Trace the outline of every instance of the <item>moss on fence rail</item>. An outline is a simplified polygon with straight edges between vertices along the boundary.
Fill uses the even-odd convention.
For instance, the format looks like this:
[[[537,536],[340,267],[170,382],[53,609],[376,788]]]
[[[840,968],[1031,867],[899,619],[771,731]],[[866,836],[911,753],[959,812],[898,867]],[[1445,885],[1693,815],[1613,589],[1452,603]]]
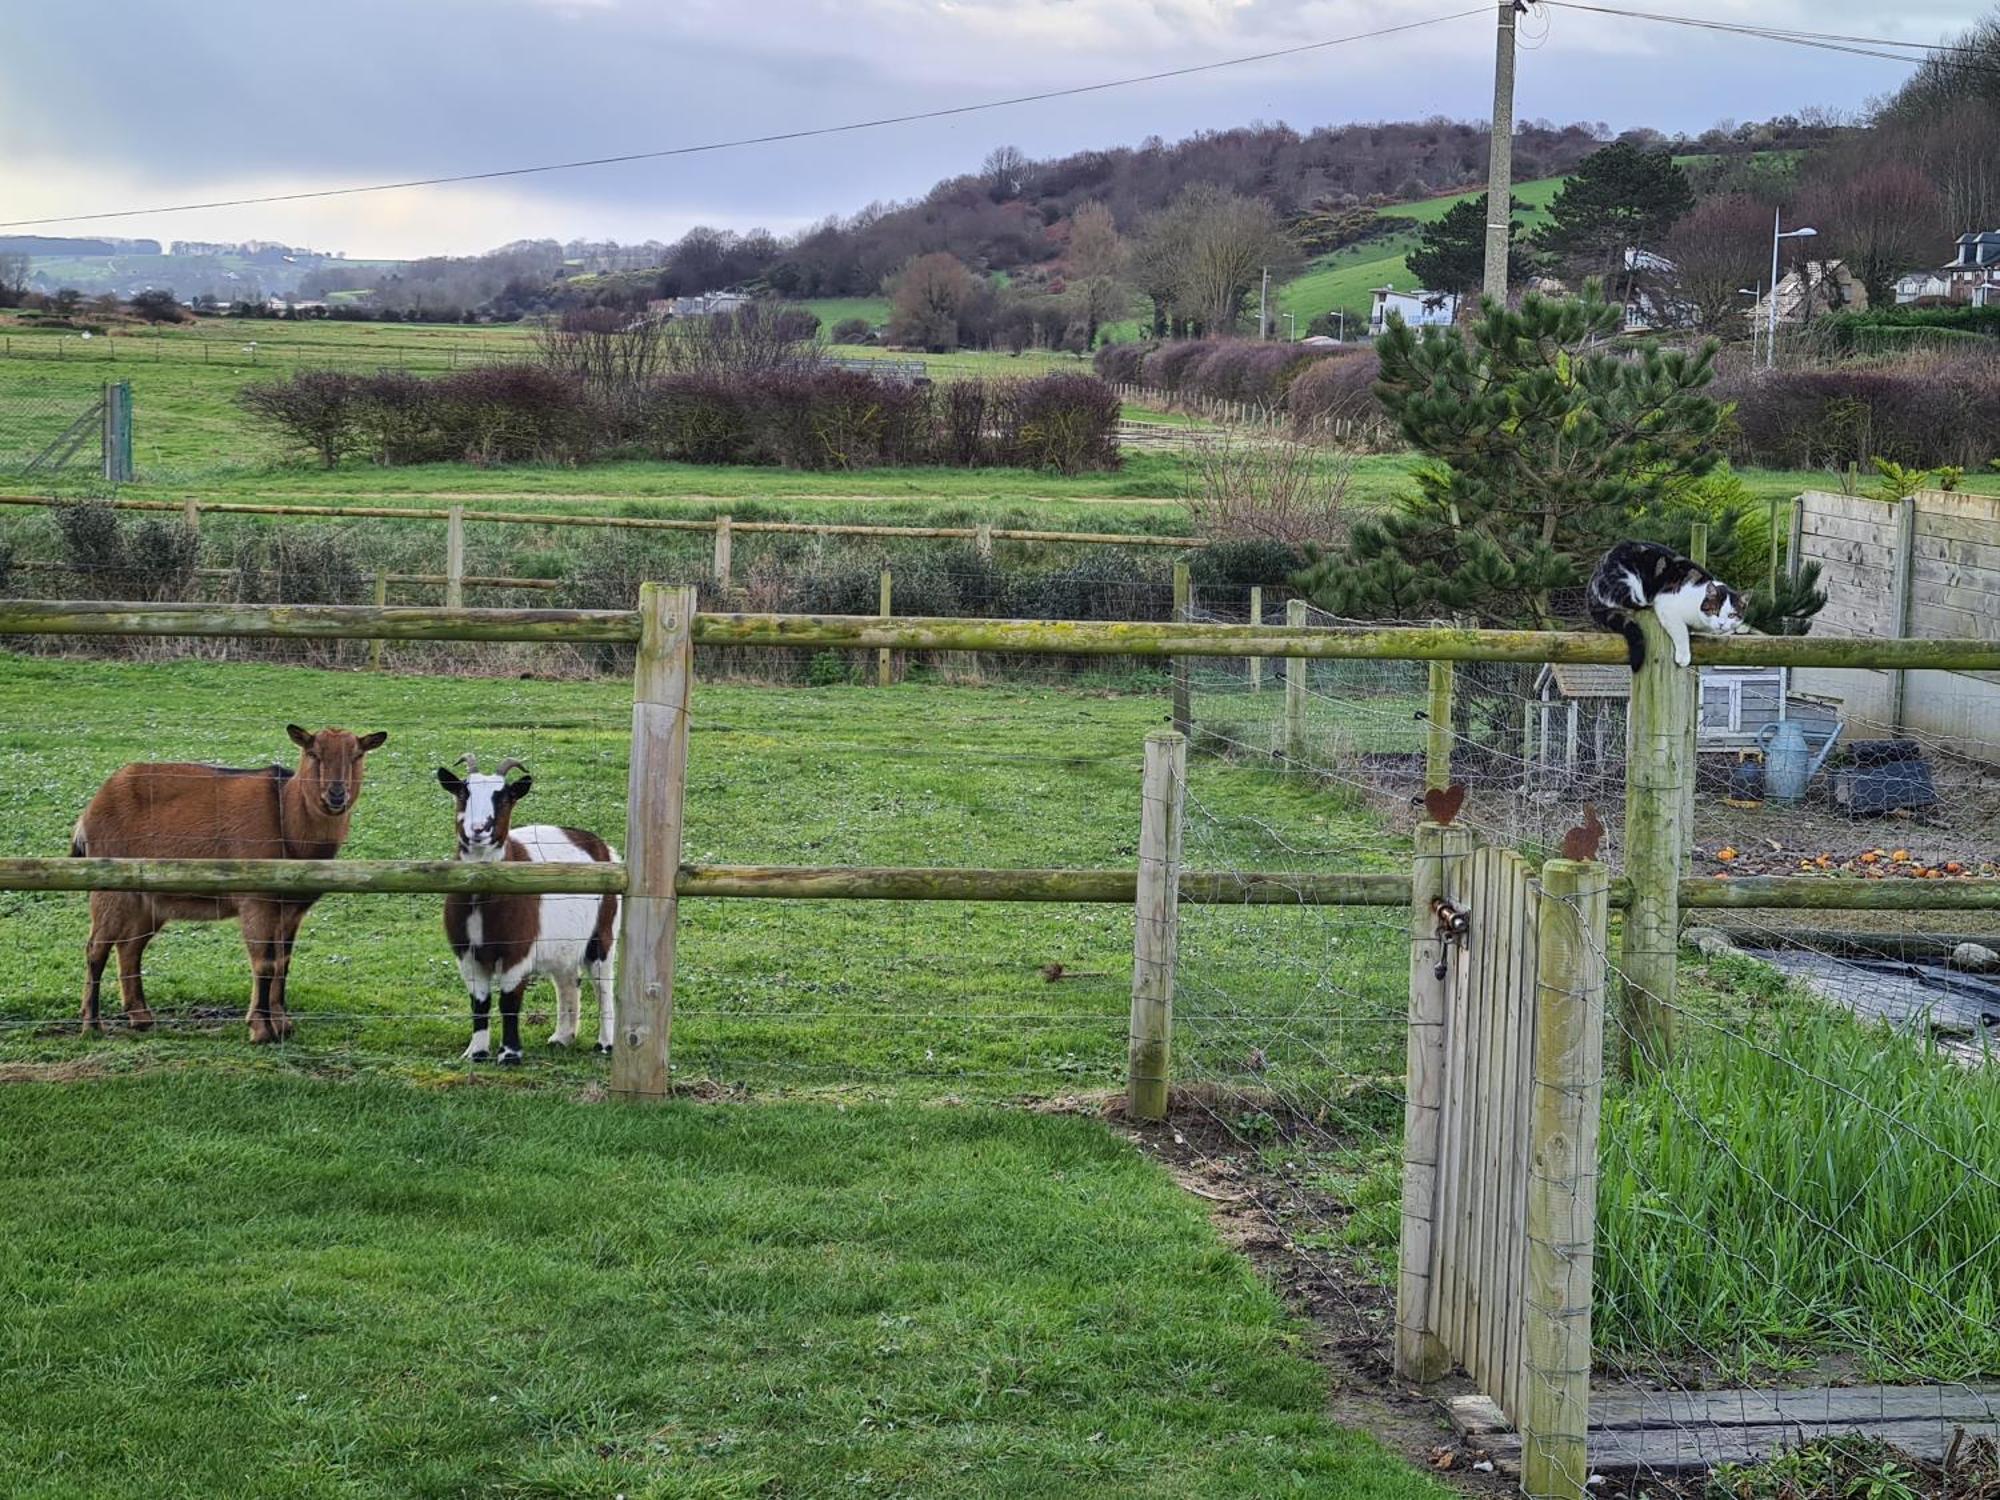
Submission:
[[[0,859],[0,890],[82,891],[111,890],[211,894],[242,893],[292,895],[331,893],[411,893],[598,894],[623,890],[626,870],[620,864],[484,863],[449,861],[309,860],[188,860],[113,858]]]
[[[1085,656],[1186,656],[1588,663],[1619,664],[1625,659],[1622,639],[1608,634],[1415,627],[1340,628],[1128,622],[702,613],[694,621],[694,641],[704,646],[968,651]],[[636,642],[639,615],[627,610],[440,609],[368,606],[138,605],[113,601],[0,601],[0,635],[160,635],[391,639]],[[1714,664],[2000,671],[2000,641],[1753,637],[1697,643],[1697,661]]]

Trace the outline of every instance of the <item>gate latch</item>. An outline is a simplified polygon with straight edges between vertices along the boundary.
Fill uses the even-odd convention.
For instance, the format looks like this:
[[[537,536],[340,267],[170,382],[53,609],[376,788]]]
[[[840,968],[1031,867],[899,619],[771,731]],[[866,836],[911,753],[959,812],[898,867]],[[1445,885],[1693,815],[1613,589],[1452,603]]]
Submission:
[[[1469,932],[1470,913],[1442,897],[1434,897],[1431,903],[1431,910],[1436,921],[1437,936],[1442,946],[1439,960],[1434,969],[1434,977],[1441,981],[1447,976],[1451,946],[1455,942],[1462,942]]]

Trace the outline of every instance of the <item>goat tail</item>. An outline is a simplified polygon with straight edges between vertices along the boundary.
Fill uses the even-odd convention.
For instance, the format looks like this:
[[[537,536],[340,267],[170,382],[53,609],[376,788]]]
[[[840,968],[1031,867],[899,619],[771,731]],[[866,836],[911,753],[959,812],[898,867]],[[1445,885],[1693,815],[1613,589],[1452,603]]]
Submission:
[[[79,858],[86,857],[86,844],[82,820],[80,819],[73,830],[69,853],[71,858]]]

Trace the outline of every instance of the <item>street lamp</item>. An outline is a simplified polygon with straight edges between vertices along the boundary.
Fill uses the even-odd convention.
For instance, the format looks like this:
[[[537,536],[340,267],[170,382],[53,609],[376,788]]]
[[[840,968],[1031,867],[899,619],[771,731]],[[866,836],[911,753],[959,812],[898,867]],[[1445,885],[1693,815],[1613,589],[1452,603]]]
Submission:
[[[1774,210],[1774,225],[1771,280],[1766,356],[1767,368],[1774,367],[1777,318],[1777,291],[1779,271],[1779,241],[1783,239],[1815,237],[1817,233],[1815,228],[1803,227],[1788,231],[1780,231],[1782,209]]]
[[[1757,356],[1757,329],[1755,317],[1755,302],[1762,297],[1761,283],[1756,287],[1737,288],[1737,294],[1752,297],[1750,328],[1752,338],[1752,367],[1754,368]]]
[[[1286,320],[1288,327],[1288,341],[1296,341],[1296,315],[1286,312],[1281,314]]]

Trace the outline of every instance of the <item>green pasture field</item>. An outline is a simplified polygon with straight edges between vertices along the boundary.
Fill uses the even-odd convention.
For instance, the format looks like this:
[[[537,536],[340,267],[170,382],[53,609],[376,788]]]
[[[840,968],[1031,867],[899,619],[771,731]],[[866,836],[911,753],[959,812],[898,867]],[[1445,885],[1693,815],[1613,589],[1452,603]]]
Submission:
[[[1132,913],[1117,906],[690,901],[683,918],[675,1074],[685,1081],[1007,1097],[1115,1087],[1122,1081]],[[692,863],[1129,867],[1138,831],[1142,738],[1166,716],[1165,692],[1112,692],[1088,675],[1075,686],[950,687],[934,682],[786,690],[702,682],[692,716],[685,855]],[[468,657],[489,679],[335,672],[246,663],[119,663],[8,657],[0,674],[0,855],[61,854],[90,791],[120,763],[149,758],[292,764],[286,721],[389,730],[392,740],[373,760],[346,854],[364,858],[447,858],[452,848],[452,806],[433,774],[467,750],[525,759],[538,781],[522,817],[593,829],[622,847],[631,698],[626,679],[518,680],[520,671],[576,670],[573,653]],[[307,921],[290,997],[306,1028],[298,1052],[391,1059],[399,1069],[454,1074],[470,1021],[435,897],[374,896],[323,901]],[[1221,1071],[1259,1008],[1323,1010],[1283,1063],[1359,1076],[1392,1071],[1401,1033],[1365,1018],[1402,1014],[1393,955],[1404,943],[1396,918],[1360,913],[1337,962],[1278,982],[1263,970],[1267,945],[1326,929],[1320,912],[1264,908],[1196,913],[1188,941],[1205,955],[1194,976],[1218,999],[1216,1060],[1188,1063]],[[1341,795],[1246,764],[1202,759],[1190,776],[1204,813],[1189,854],[1206,868],[1392,869],[1400,846]],[[0,894],[10,942],[0,954],[0,1039],[29,1056],[59,1059],[99,1054],[72,1035],[87,914],[79,896]],[[148,953],[155,1007],[179,1019],[158,1038],[112,1044],[113,1056],[244,1053],[237,1023],[210,1019],[209,1007],[239,1008],[248,978],[238,936],[219,925],[172,927]],[[596,1077],[596,1061],[555,1058],[532,1037],[531,1068]],[[1315,700],[1315,726],[1355,714],[1328,697]],[[1383,718],[1412,746],[1416,735],[1400,701]],[[1049,984],[1040,971],[1051,962],[1088,977]],[[413,650],[445,663],[430,647],[390,647],[391,668]]]
[[[1316,259],[1307,270],[1278,288],[1277,309],[1296,315],[1302,327],[1309,318],[1338,307],[1366,310],[1371,304],[1373,290],[1386,284],[1415,285],[1403,261],[1418,244],[1418,231],[1404,231],[1348,247]],[[1516,184],[1512,195],[1526,206],[1518,216],[1527,234],[1546,220],[1547,208],[1564,179],[1550,178]],[[1477,194],[1440,197],[1387,206],[1380,211],[1386,216],[1410,218],[1423,225],[1440,219],[1455,204]]]
[[[20,1500],[127,1493],[185,1500],[491,1495],[662,1500],[762,1496],[1309,1496],[1412,1500],[1446,1494],[1414,1469],[1326,1418],[1327,1387],[1273,1293],[1215,1237],[1202,1205],[1092,1120],[983,1108],[678,1103],[654,1110],[579,1101],[576,1092],[438,1086],[209,1067],[0,1086],[0,1282],[10,1313],[0,1324],[0,1490]]]

